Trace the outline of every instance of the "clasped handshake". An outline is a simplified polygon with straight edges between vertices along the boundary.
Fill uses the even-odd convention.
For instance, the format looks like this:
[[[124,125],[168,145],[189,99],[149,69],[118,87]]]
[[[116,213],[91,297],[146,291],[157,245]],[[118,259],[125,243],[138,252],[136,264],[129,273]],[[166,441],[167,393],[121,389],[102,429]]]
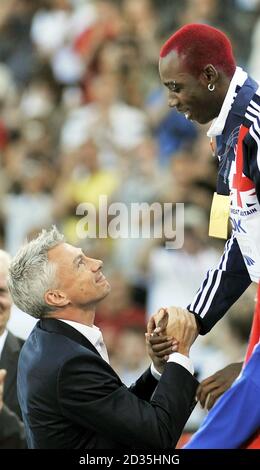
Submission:
[[[154,364],[154,365],[158,372],[162,373],[170,354],[174,352],[178,352],[186,356],[189,356],[190,347],[198,335],[198,326],[194,315],[187,310],[179,307],[170,307],[168,308],[162,308],[150,318],[147,327],[146,340],[148,353]]]

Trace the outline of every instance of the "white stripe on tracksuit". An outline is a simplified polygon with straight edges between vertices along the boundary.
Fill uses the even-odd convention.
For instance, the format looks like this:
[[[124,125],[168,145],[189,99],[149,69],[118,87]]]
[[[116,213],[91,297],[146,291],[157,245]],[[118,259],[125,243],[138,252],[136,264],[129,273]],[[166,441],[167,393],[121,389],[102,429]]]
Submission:
[[[216,268],[220,270],[217,273],[217,278],[215,282],[213,282],[213,277],[216,271],[211,269],[207,274],[208,278],[205,287],[203,288],[204,283],[203,283],[194,300],[189,307],[190,310],[197,313],[203,318],[207,312],[211,302],[220,284],[221,280],[222,271],[225,271],[228,259],[228,256],[231,249],[234,237],[233,236],[226,242],[225,249],[218,266]],[[204,308],[202,308],[206,299],[207,302]]]

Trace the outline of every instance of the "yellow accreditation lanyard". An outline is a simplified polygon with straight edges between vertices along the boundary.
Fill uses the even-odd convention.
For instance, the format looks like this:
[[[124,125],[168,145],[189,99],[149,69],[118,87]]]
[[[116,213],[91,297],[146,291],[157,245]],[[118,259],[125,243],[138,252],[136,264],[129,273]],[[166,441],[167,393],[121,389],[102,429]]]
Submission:
[[[209,236],[217,238],[227,239],[228,233],[228,225],[230,209],[230,196],[222,195],[218,194],[215,192],[213,196],[210,215],[209,230]],[[213,157],[216,157],[216,148],[212,136],[210,140],[210,145]]]
[[[209,236],[218,238],[227,239],[228,233],[228,226],[230,207],[230,196],[220,195],[215,192],[213,198],[210,215],[209,230]]]

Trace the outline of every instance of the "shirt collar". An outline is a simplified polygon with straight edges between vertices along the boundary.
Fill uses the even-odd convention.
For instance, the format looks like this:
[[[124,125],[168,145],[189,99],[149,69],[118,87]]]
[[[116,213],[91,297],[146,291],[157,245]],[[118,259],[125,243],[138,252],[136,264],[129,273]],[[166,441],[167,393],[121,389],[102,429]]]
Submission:
[[[207,133],[207,137],[214,137],[222,134],[222,132],[225,126],[226,120],[234,100],[236,96],[236,87],[238,86],[242,87],[248,76],[246,72],[240,67],[236,67],[236,70],[233,76],[231,81],[220,112],[217,118],[213,120],[213,121]]]
[[[77,322],[69,320],[59,319],[60,320],[74,328],[78,331],[90,341],[95,348],[97,348],[103,340],[102,334],[99,328],[94,325],[92,326],[91,327]]]

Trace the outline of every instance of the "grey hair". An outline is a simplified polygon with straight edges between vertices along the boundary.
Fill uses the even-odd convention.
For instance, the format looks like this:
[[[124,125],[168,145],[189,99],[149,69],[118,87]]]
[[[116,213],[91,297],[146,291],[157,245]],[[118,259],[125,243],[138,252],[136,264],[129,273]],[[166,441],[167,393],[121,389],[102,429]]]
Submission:
[[[55,276],[56,274],[56,266],[48,260],[48,251],[64,241],[64,237],[54,225],[49,231],[43,230],[36,239],[29,242],[20,249],[14,257],[11,262],[8,279],[8,287],[14,302],[21,310],[36,318],[40,318],[56,309],[45,302],[44,297],[47,290],[56,286]]]

